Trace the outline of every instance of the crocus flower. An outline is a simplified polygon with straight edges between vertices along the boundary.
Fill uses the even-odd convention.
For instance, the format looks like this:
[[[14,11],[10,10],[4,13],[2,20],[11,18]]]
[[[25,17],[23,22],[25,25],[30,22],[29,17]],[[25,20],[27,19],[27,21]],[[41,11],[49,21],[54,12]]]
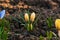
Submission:
[[[35,19],[35,13],[33,12],[30,17],[30,20],[32,23]]]
[[[29,21],[29,16],[26,12],[24,16],[26,22]]]
[[[55,27],[59,30],[60,30],[60,19],[56,19],[55,23]]]
[[[60,38],[60,19],[56,19],[55,24],[55,26],[58,31],[58,35]]]
[[[3,18],[5,14],[5,10],[2,10],[0,13],[0,19],[2,19]]]

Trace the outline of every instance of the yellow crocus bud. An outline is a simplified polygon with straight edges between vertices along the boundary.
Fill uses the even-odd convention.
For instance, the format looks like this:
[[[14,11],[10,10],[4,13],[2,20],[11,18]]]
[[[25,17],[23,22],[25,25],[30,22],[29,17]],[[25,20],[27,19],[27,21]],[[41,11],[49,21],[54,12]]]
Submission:
[[[33,12],[30,17],[30,20],[32,23],[35,19],[35,13]]]
[[[56,19],[55,23],[55,27],[59,30],[60,30],[60,19]]]
[[[55,24],[55,26],[58,31],[58,35],[60,38],[60,19],[56,19]]]
[[[29,16],[26,12],[24,16],[26,22],[29,21]]]

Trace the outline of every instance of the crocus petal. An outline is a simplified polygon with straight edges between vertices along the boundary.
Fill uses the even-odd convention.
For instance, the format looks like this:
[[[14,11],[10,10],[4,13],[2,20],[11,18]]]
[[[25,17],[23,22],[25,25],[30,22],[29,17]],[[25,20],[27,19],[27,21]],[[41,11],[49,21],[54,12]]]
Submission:
[[[5,10],[2,10],[0,13],[0,19],[2,19],[3,18],[5,14]]]
[[[29,16],[26,12],[24,16],[25,20],[25,21],[29,21]]]
[[[56,29],[60,30],[60,19],[56,19],[55,24]]]
[[[35,19],[35,13],[33,12],[30,17],[30,21],[32,21],[32,23]]]

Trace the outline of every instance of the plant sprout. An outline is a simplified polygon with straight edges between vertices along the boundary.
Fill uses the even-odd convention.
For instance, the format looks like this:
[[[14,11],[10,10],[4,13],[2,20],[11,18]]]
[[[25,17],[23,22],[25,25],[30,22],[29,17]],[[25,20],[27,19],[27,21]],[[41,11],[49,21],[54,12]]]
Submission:
[[[44,37],[41,35],[40,34],[39,40],[44,40]]]
[[[2,10],[0,13],[0,40],[7,40],[8,36],[9,28],[10,30],[9,25],[9,21],[8,21],[2,17],[6,16],[5,15],[5,10]]]
[[[35,24],[37,23],[39,16],[36,18],[36,14],[33,11],[31,14],[29,11],[27,11],[25,13],[22,12],[20,13],[19,18],[17,18],[12,16],[11,17],[14,20],[21,24],[20,25],[23,25],[28,31],[32,31],[34,29]],[[19,18],[20,18],[20,19]],[[19,20],[18,20],[19,19]]]
[[[24,18],[25,22],[25,26],[28,31],[33,30],[33,23],[35,19],[35,13],[33,11],[33,14],[32,12],[30,16],[28,13],[25,13]]]
[[[52,18],[51,17],[47,18],[47,21],[46,21],[49,28],[51,28],[53,23],[52,20]]]
[[[51,40],[53,36],[53,34],[50,30],[49,33],[47,30],[47,36],[48,40]]]

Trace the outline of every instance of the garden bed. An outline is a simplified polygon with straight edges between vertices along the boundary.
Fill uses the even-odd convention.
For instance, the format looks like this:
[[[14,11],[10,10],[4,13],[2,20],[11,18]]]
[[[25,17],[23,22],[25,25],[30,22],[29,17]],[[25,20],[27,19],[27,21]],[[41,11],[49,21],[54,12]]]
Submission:
[[[10,21],[10,32],[8,33],[9,34],[8,40],[40,40],[40,37],[42,35],[44,37],[43,40],[49,40],[46,33],[47,31],[52,31],[53,32],[53,36],[51,40],[59,40],[60,38],[58,37],[58,32],[57,29],[55,28],[55,21],[57,18],[60,18],[60,7],[59,7],[60,6],[59,3],[60,1],[57,0],[55,1],[53,0],[53,2],[55,2],[57,5],[56,5],[56,9],[52,8],[52,5],[50,3],[48,3],[49,2],[44,0],[45,1],[35,0],[36,1],[32,0],[32,1],[29,1],[29,0],[22,0],[22,1],[19,1],[19,0],[16,1],[11,1],[7,3],[10,3],[10,4],[13,6],[10,8],[9,7],[6,7],[4,8],[4,6],[1,5],[1,7],[0,7],[1,9],[5,9],[6,10],[6,16],[5,17],[6,19]],[[20,18],[19,15],[20,13],[25,13],[25,11],[29,11],[30,13],[35,12],[36,13],[36,17],[38,17],[38,21],[37,21],[37,24],[34,26],[34,29],[32,31],[28,31],[25,29],[24,25],[21,25],[21,23],[17,22],[15,19],[12,18],[10,18],[11,15],[12,17],[17,18],[18,20],[20,20]],[[47,20],[47,18],[51,17],[53,22],[53,24],[52,26],[51,29],[48,27],[46,20]],[[20,3],[20,7],[17,6],[19,2],[22,2]],[[3,4],[5,2],[7,4],[5,1],[4,2],[0,2]],[[11,2],[12,2],[12,5]],[[57,34],[55,35],[55,34]],[[50,1],[49,1],[50,2]],[[57,2],[56,2],[57,1]],[[16,3],[15,3],[16,2]],[[57,37],[56,37],[57,36]]]

